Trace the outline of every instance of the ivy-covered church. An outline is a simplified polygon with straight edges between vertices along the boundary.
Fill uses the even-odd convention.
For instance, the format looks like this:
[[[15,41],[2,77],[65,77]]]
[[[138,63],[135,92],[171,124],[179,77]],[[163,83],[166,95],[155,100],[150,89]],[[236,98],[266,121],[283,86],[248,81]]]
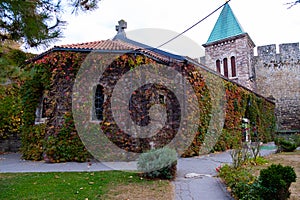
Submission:
[[[250,120],[250,131],[253,137],[263,142],[272,141],[276,126],[274,113],[275,107],[274,99],[267,98],[258,93],[254,70],[250,62],[253,55],[254,44],[248,34],[244,32],[235,17],[229,5],[226,4],[208,40],[204,45],[206,52],[206,57],[202,58],[200,63],[185,56],[177,55],[150,47],[127,38],[125,31],[127,25],[124,20],[119,21],[116,35],[113,39],[69,45],[56,46],[46,52],[39,55],[27,63],[26,70],[31,71],[32,76],[24,85],[22,93],[24,107],[21,151],[25,159],[42,160],[49,162],[84,161],[91,156],[89,152],[78,133],[83,126],[87,132],[97,126],[115,145],[128,152],[144,152],[154,147],[162,147],[172,142],[178,131],[182,131],[180,140],[191,140],[182,152],[182,156],[193,156],[212,150],[225,150],[240,145],[243,136],[241,124],[244,117]],[[165,86],[163,81],[156,84],[146,82],[147,77],[140,76],[140,81],[146,83],[132,92],[127,102],[123,105],[114,103],[114,91],[122,77],[140,67],[157,66],[157,71],[162,68],[169,69],[176,72],[174,77],[167,77],[171,81],[170,85],[182,86],[182,97],[189,96],[185,89],[188,85],[195,94],[194,99],[184,98],[176,99],[176,95]],[[156,132],[149,137],[135,137],[129,134],[120,126],[130,118],[139,126],[147,126],[151,121],[150,114],[152,105],[160,105],[166,113],[165,121]],[[197,105],[196,130],[193,134],[184,131],[181,125],[189,116],[181,115],[187,103],[182,104],[181,99],[185,102],[193,101]],[[122,117],[117,122],[114,110],[128,112],[128,116]],[[129,77],[125,82],[125,87],[131,87],[132,81]],[[74,113],[75,109],[80,109],[80,114]],[[80,128],[74,121],[80,121]],[[85,69],[86,62],[91,68]],[[77,96],[78,92],[87,95]],[[78,78],[82,73],[86,76]]]

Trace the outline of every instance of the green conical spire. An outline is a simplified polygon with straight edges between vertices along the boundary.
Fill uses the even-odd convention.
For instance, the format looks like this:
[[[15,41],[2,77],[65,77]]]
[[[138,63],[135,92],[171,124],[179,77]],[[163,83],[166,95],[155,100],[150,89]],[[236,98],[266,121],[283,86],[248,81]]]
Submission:
[[[243,30],[243,29],[236,18],[231,8],[228,3],[226,3],[222,10],[218,19],[206,43],[207,44],[224,39],[235,36],[245,33]]]

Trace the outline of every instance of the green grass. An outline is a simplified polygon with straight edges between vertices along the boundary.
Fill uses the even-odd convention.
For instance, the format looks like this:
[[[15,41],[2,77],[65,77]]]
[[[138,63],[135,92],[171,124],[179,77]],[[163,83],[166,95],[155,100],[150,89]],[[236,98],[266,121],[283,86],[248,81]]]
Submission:
[[[70,199],[80,199],[84,200],[99,199],[105,199],[104,197],[109,191],[110,187],[121,185],[136,184],[136,185],[155,184],[155,181],[151,181],[142,179],[135,173],[115,171],[108,171],[106,172],[74,172],[40,173],[0,173],[0,199],[9,199],[11,200],[16,199],[20,200],[23,199],[56,199],[54,200],[63,199],[65,200]]]

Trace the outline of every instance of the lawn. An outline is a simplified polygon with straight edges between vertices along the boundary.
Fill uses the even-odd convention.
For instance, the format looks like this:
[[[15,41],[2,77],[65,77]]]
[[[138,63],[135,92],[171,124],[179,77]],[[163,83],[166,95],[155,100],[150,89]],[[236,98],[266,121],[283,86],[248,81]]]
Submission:
[[[107,171],[105,172],[68,172],[46,173],[0,173],[0,199],[19,199],[45,199],[49,200],[54,199],[56,200],[61,199],[65,200],[72,199],[80,199],[84,200],[101,199],[109,200],[116,199],[145,199],[166,200],[173,199],[173,190],[172,185],[169,181],[161,180],[146,180],[141,178],[135,173],[115,171]]]

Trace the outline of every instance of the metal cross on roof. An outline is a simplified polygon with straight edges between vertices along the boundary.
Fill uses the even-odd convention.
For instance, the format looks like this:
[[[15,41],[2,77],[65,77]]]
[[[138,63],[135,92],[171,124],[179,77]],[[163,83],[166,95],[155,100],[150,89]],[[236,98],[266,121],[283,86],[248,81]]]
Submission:
[[[127,22],[125,20],[122,20],[118,21],[119,26],[118,24],[116,27],[116,31],[119,33],[121,33],[125,31],[123,30],[127,28]]]

